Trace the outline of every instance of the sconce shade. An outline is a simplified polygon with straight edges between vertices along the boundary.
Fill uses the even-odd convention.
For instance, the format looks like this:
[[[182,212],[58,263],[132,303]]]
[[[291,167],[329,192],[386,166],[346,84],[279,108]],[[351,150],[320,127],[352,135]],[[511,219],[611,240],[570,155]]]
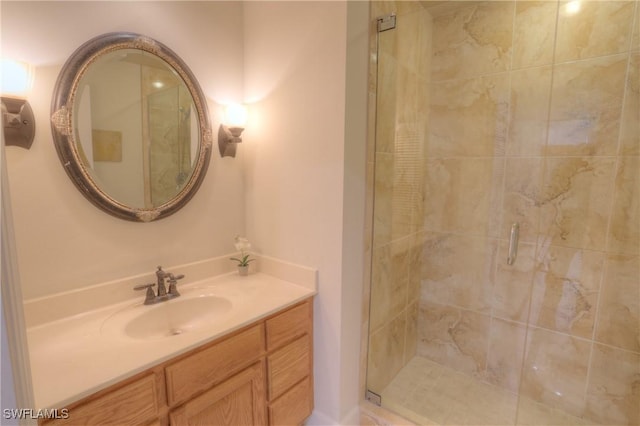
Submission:
[[[32,87],[34,74],[34,69],[30,64],[13,60],[7,58],[3,58],[1,64],[1,89],[2,96],[13,98],[26,99]]]
[[[6,145],[18,146],[29,150],[34,140],[35,132],[35,121],[32,109],[27,100],[7,97],[2,97],[2,122],[4,134],[4,140]]]
[[[244,128],[246,124],[247,118],[247,109],[242,105],[235,104],[231,104],[226,106],[225,111],[225,117],[224,124],[230,127]]]

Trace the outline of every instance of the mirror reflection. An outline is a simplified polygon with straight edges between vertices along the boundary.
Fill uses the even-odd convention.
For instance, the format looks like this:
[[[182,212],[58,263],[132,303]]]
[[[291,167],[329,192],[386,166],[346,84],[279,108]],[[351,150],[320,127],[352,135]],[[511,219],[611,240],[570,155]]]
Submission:
[[[77,149],[84,164],[97,185],[117,201],[136,208],[150,208],[159,206],[167,202],[183,189],[191,174],[198,151],[198,124],[194,110],[193,100],[185,84],[172,67],[159,57],[141,50],[123,49],[105,54],[92,64],[79,82],[74,108],[74,127],[77,133]]]

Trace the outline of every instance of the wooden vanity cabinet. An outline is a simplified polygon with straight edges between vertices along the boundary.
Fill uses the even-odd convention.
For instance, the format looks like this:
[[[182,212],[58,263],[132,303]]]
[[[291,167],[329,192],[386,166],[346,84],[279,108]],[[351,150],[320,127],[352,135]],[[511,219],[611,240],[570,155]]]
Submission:
[[[159,369],[154,369],[133,377],[72,404],[67,407],[69,417],[47,420],[42,420],[38,423],[49,426],[72,425],[144,425],[161,424],[162,410],[165,389],[162,373]]]
[[[162,426],[211,425],[300,425],[313,411],[313,358],[312,298],[175,358],[68,406],[69,419],[41,420],[42,425],[147,425]]]

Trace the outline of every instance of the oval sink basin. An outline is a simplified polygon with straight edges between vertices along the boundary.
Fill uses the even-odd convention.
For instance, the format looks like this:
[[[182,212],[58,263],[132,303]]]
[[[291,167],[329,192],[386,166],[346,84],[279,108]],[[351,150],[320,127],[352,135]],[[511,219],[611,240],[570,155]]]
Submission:
[[[133,339],[161,339],[179,335],[211,324],[223,318],[227,312],[231,310],[232,305],[230,301],[221,297],[210,295],[204,295],[187,298],[178,298],[152,305],[137,305],[116,313],[107,319],[103,325],[103,332],[114,333],[122,333]]]

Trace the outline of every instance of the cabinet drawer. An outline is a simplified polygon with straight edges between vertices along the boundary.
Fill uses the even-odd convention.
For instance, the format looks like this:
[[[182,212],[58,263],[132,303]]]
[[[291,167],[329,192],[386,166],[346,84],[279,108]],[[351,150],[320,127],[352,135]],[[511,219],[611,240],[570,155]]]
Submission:
[[[151,374],[143,378],[127,384],[117,389],[81,402],[77,405],[69,407],[69,418],[44,422],[47,426],[60,425],[141,425],[148,424],[157,418],[159,408],[158,393],[155,375]]]
[[[302,423],[311,413],[313,409],[313,393],[311,380],[309,376],[283,395],[269,406],[269,425],[297,425]]]
[[[262,324],[258,324],[232,337],[215,344],[166,367],[165,372],[167,384],[167,396],[170,407],[187,399],[198,392],[208,389],[218,382],[239,371],[250,364],[264,353],[264,329]]]
[[[272,400],[279,396],[296,383],[311,374],[311,349],[310,336],[307,333],[293,342],[281,348],[272,354],[268,356],[269,394],[269,399]]]
[[[307,301],[277,316],[266,321],[267,347],[270,350],[274,349],[302,334],[310,332],[311,328],[312,314],[312,306],[310,301]]]

